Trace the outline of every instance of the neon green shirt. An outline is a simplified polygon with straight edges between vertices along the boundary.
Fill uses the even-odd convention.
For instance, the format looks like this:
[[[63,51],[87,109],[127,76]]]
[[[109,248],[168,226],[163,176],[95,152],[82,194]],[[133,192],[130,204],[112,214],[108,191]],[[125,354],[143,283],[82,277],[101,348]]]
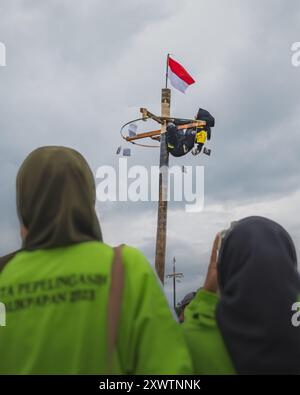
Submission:
[[[216,322],[215,315],[215,311],[218,300],[218,295],[201,289],[185,311],[185,320],[183,327],[193,361],[194,369],[195,374],[235,374],[235,370],[224,343],[223,339]]]
[[[6,305],[6,327],[0,327],[0,374],[101,374],[106,372],[107,314],[107,305],[113,249],[105,244],[97,242],[87,242],[67,247],[18,253],[5,267],[0,275],[0,301]],[[138,250],[125,246],[122,251],[122,257],[125,270],[125,284],[117,347],[116,348],[114,374],[187,374],[191,372],[191,360],[180,328],[174,319],[153,270],[145,258]]]

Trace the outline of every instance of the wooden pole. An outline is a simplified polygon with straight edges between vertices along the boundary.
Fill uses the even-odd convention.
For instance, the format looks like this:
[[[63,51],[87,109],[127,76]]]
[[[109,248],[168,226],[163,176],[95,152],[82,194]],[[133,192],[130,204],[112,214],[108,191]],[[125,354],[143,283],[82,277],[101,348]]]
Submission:
[[[157,224],[156,249],[155,267],[162,284],[164,284],[165,268],[166,239],[167,224],[168,182],[168,176],[169,154],[167,149],[166,134],[166,129],[167,123],[164,121],[161,128],[160,151],[160,164],[159,187],[158,215]],[[171,90],[167,88],[162,89],[161,104],[161,117],[170,117],[170,112]]]

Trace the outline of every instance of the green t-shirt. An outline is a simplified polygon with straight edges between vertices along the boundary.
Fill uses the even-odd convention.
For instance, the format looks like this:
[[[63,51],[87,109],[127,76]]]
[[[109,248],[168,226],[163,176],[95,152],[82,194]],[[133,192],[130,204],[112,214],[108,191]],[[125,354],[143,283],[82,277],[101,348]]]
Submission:
[[[216,322],[215,311],[218,300],[218,295],[201,289],[190,304],[185,311],[185,320],[183,328],[193,361],[194,370],[195,374],[236,374],[230,357],[225,346],[223,339]]]
[[[68,247],[18,253],[6,266],[0,274],[0,301],[6,304],[6,327],[0,327],[0,374],[106,374],[107,314],[107,307],[113,249],[105,244],[97,242],[86,242]],[[165,297],[153,270],[145,258],[138,250],[125,246],[122,250],[122,258],[125,269],[125,283],[113,374],[187,374],[191,372],[191,362],[184,338],[170,310]]]

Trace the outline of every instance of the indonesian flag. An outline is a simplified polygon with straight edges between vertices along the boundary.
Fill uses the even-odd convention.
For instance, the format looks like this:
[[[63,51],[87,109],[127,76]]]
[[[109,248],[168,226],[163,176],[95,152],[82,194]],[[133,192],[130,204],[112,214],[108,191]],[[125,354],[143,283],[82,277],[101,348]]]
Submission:
[[[183,93],[185,93],[186,89],[195,82],[195,81],[185,69],[177,62],[173,59],[169,57],[168,58],[168,76],[172,86],[177,89]]]

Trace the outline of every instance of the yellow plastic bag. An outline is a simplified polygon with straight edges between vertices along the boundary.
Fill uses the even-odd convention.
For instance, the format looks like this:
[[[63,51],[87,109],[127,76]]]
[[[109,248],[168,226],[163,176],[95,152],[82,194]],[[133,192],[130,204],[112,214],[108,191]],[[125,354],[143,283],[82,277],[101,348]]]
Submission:
[[[206,140],[207,136],[207,134],[205,130],[202,130],[196,133],[196,141],[197,143],[201,143],[204,144]]]

